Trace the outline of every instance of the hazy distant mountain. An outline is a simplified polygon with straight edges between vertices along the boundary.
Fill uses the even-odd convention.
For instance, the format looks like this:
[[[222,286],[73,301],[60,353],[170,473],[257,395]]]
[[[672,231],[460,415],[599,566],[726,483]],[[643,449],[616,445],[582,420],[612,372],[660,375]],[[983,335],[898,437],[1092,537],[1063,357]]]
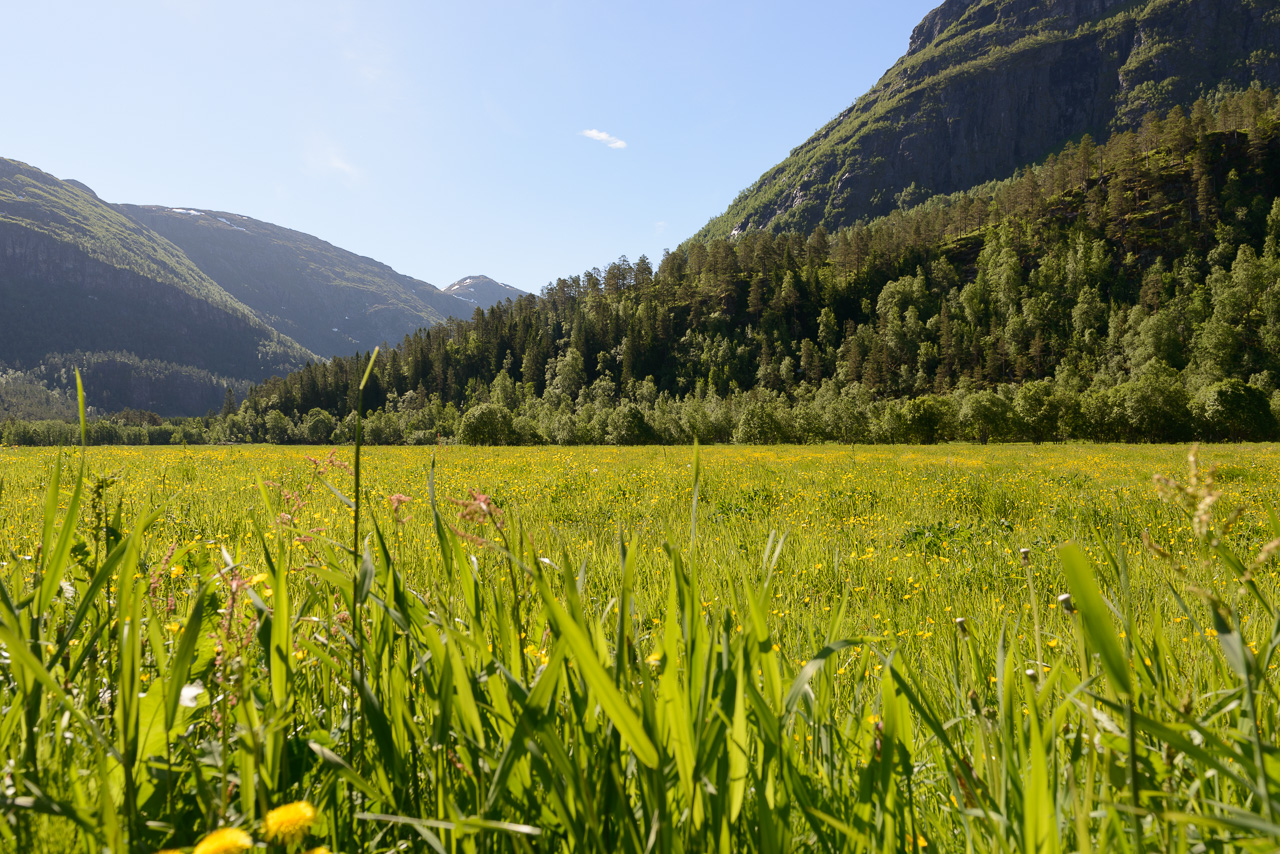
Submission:
[[[473,309],[478,307],[486,309],[507,299],[517,299],[528,294],[526,292],[483,275],[468,276],[453,283],[442,290],[444,294],[466,301]],[[470,318],[470,312],[465,317]]]
[[[269,325],[200,270],[177,246],[103,202],[84,185],[60,180],[24,163],[0,159],[0,315],[4,324],[0,340],[0,363],[22,370],[37,369],[60,354],[87,353],[81,362],[111,366],[117,377],[115,400],[119,407],[152,405],[155,409],[202,411],[212,397],[219,403],[228,383],[259,379],[298,368],[315,354]],[[153,392],[162,386],[168,399],[156,399]],[[63,370],[60,382],[72,381]]]
[[[481,276],[454,285],[449,293],[307,234],[232,213],[188,208],[107,204],[82,182],[58,179],[26,164],[0,159],[0,345],[0,369],[9,368],[0,412],[42,414],[57,408],[33,405],[35,387],[56,394],[74,385],[74,367],[85,376],[91,405],[106,410],[141,408],[168,414],[199,414],[221,405],[227,388],[243,392],[251,382],[297,369],[308,361],[373,349],[451,317],[470,318],[476,307],[523,293]]]
[[[322,356],[345,355],[386,342],[397,343],[406,335],[450,316],[470,317],[475,304],[442,292],[430,284],[402,274],[375,260],[355,254],[307,234],[232,213],[152,206],[116,205],[117,209],[176,244],[204,273],[253,310],[259,318]]]
[[[908,51],[873,88],[740,194],[724,213],[708,222],[695,239],[721,238],[753,229],[808,232],[820,224],[830,230],[919,202],[936,193],[948,193],[1007,176],[1086,133],[1103,139],[1113,130],[1135,127],[1149,110],[1164,112],[1220,90],[1280,85],[1280,5],[1271,0],[948,0],[924,17],[912,34]]]

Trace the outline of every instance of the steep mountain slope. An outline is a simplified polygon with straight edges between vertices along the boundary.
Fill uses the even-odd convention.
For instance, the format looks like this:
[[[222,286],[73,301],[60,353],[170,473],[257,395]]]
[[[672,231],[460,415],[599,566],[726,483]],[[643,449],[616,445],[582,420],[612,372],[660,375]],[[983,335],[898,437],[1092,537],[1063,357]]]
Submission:
[[[907,54],[866,94],[738,196],[725,213],[713,219],[695,236],[702,241],[754,229],[810,231],[820,224],[831,230],[929,197],[1004,177],[1086,133],[1100,137],[1136,122],[1149,110],[1165,111],[1218,89],[1280,84],[1280,5],[1267,0],[947,0],[915,27]]]
[[[466,276],[443,289],[444,293],[467,302],[474,307],[486,309],[507,299],[518,299],[528,293],[483,275]]]
[[[258,379],[297,368],[314,355],[295,341],[271,328],[202,272],[172,243],[114,210],[81,184],[62,181],[25,164],[0,159],[0,317],[4,318],[4,334],[0,336],[0,361],[17,368],[32,368],[57,353],[117,351],[144,360],[181,365],[209,373],[241,379]]]
[[[398,273],[386,265],[335,246],[310,235],[240,215],[225,212],[151,206],[119,205],[115,208],[178,246],[206,275],[253,310],[259,319],[325,357],[366,349],[386,341],[397,342],[405,335],[450,316],[469,318],[475,304],[445,294],[428,283]]]

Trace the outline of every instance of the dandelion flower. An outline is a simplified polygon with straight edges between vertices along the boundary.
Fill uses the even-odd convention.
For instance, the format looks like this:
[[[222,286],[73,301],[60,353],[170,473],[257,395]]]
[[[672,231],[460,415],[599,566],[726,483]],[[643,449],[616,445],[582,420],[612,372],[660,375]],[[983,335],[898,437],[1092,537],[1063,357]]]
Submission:
[[[267,813],[264,820],[266,837],[270,841],[277,841],[287,844],[297,843],[305,836],[316,815],[315,809],[308,801],[299,801],[276,808]]]
[[[196,845],[193,854],[239,854],[253,847],[253,839],[245,832],[237,828],[221,828],[208,835]]]
[[[330,850],[325,846],[319,846],[308,850],[304,854],[331,854]]]

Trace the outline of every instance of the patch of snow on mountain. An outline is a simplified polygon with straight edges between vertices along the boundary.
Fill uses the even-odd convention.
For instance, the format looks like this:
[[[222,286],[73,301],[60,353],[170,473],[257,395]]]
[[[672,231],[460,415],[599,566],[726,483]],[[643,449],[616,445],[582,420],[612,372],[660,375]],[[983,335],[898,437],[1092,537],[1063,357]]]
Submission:
[[[171,212],[182,214],[197,216],[203,215],[200,211],[185,209],[173,208],[168,210]]]
[[[238,226],[231,223],[226,219],[222,217],[217,217],[218,220],[223,223],[226,224],[235,230],[244,231],[248,230],[239,226]]]

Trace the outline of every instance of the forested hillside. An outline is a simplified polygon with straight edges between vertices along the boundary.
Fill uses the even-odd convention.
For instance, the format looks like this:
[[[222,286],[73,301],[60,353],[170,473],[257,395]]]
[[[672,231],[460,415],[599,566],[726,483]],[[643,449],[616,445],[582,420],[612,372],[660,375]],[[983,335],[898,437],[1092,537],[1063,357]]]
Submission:
[[[623,259],[552,283],[543,292],[420,332],[380,356],[364,396],[371,442],[435,442],[439,436],[492,442],[786,441],[933,441],[949,438],[1166,440],[1274,437],[1280,378],[1280,117],[1273,92],[1255,89],[1143,119],[1139,129],[1096,143],[1088,137],[1012,177],[832,233],[755,233],[688,246],[653,263]],[[237,411],[206,425],[209,439],[316,441],[347,440],[367,353],[319,364],[255,387]]]
[[[1202,93],[1280,84],[1280,5],[1265,0],[945,0],[915,27],[907,53],[864,95],[746,189],[697,235],[703,241],[757,229],[808,232],[820,225],[832,230],[915,204],[933,194],[964,190],[980,182],[1002,178],[1089,132],[1096,138],[1124,129],[1137,130],[1145,113],[1189,105]]]
[[[50,354],[80,350],[126,350],[143,359],[179,361],[205,371],[258,378],[299,366],[311,353],[255,318],[251,311],[202,273],[177,247],[114,210],[81,184],[61,181],[26,164],[0,159],[0,317],[5,318],[5,332],[0,341],[0,359],[16,369],[33,367]]]
[[[79,182],[62,181],[23,163],[0,159],[0,314],[5,326],[0,338],[0,366],[10,378],[0,388],[0,411],[32,417],[59,408],[58,398],[75,383],[66,369],[71,362],[93,377],[99,405],[105,409],[144,406],[167,412],[202,412],[221,401],[227,388],[298,368],[315,355],[254,316],[253,312],[198,269],[178,247],[105,203]]]

